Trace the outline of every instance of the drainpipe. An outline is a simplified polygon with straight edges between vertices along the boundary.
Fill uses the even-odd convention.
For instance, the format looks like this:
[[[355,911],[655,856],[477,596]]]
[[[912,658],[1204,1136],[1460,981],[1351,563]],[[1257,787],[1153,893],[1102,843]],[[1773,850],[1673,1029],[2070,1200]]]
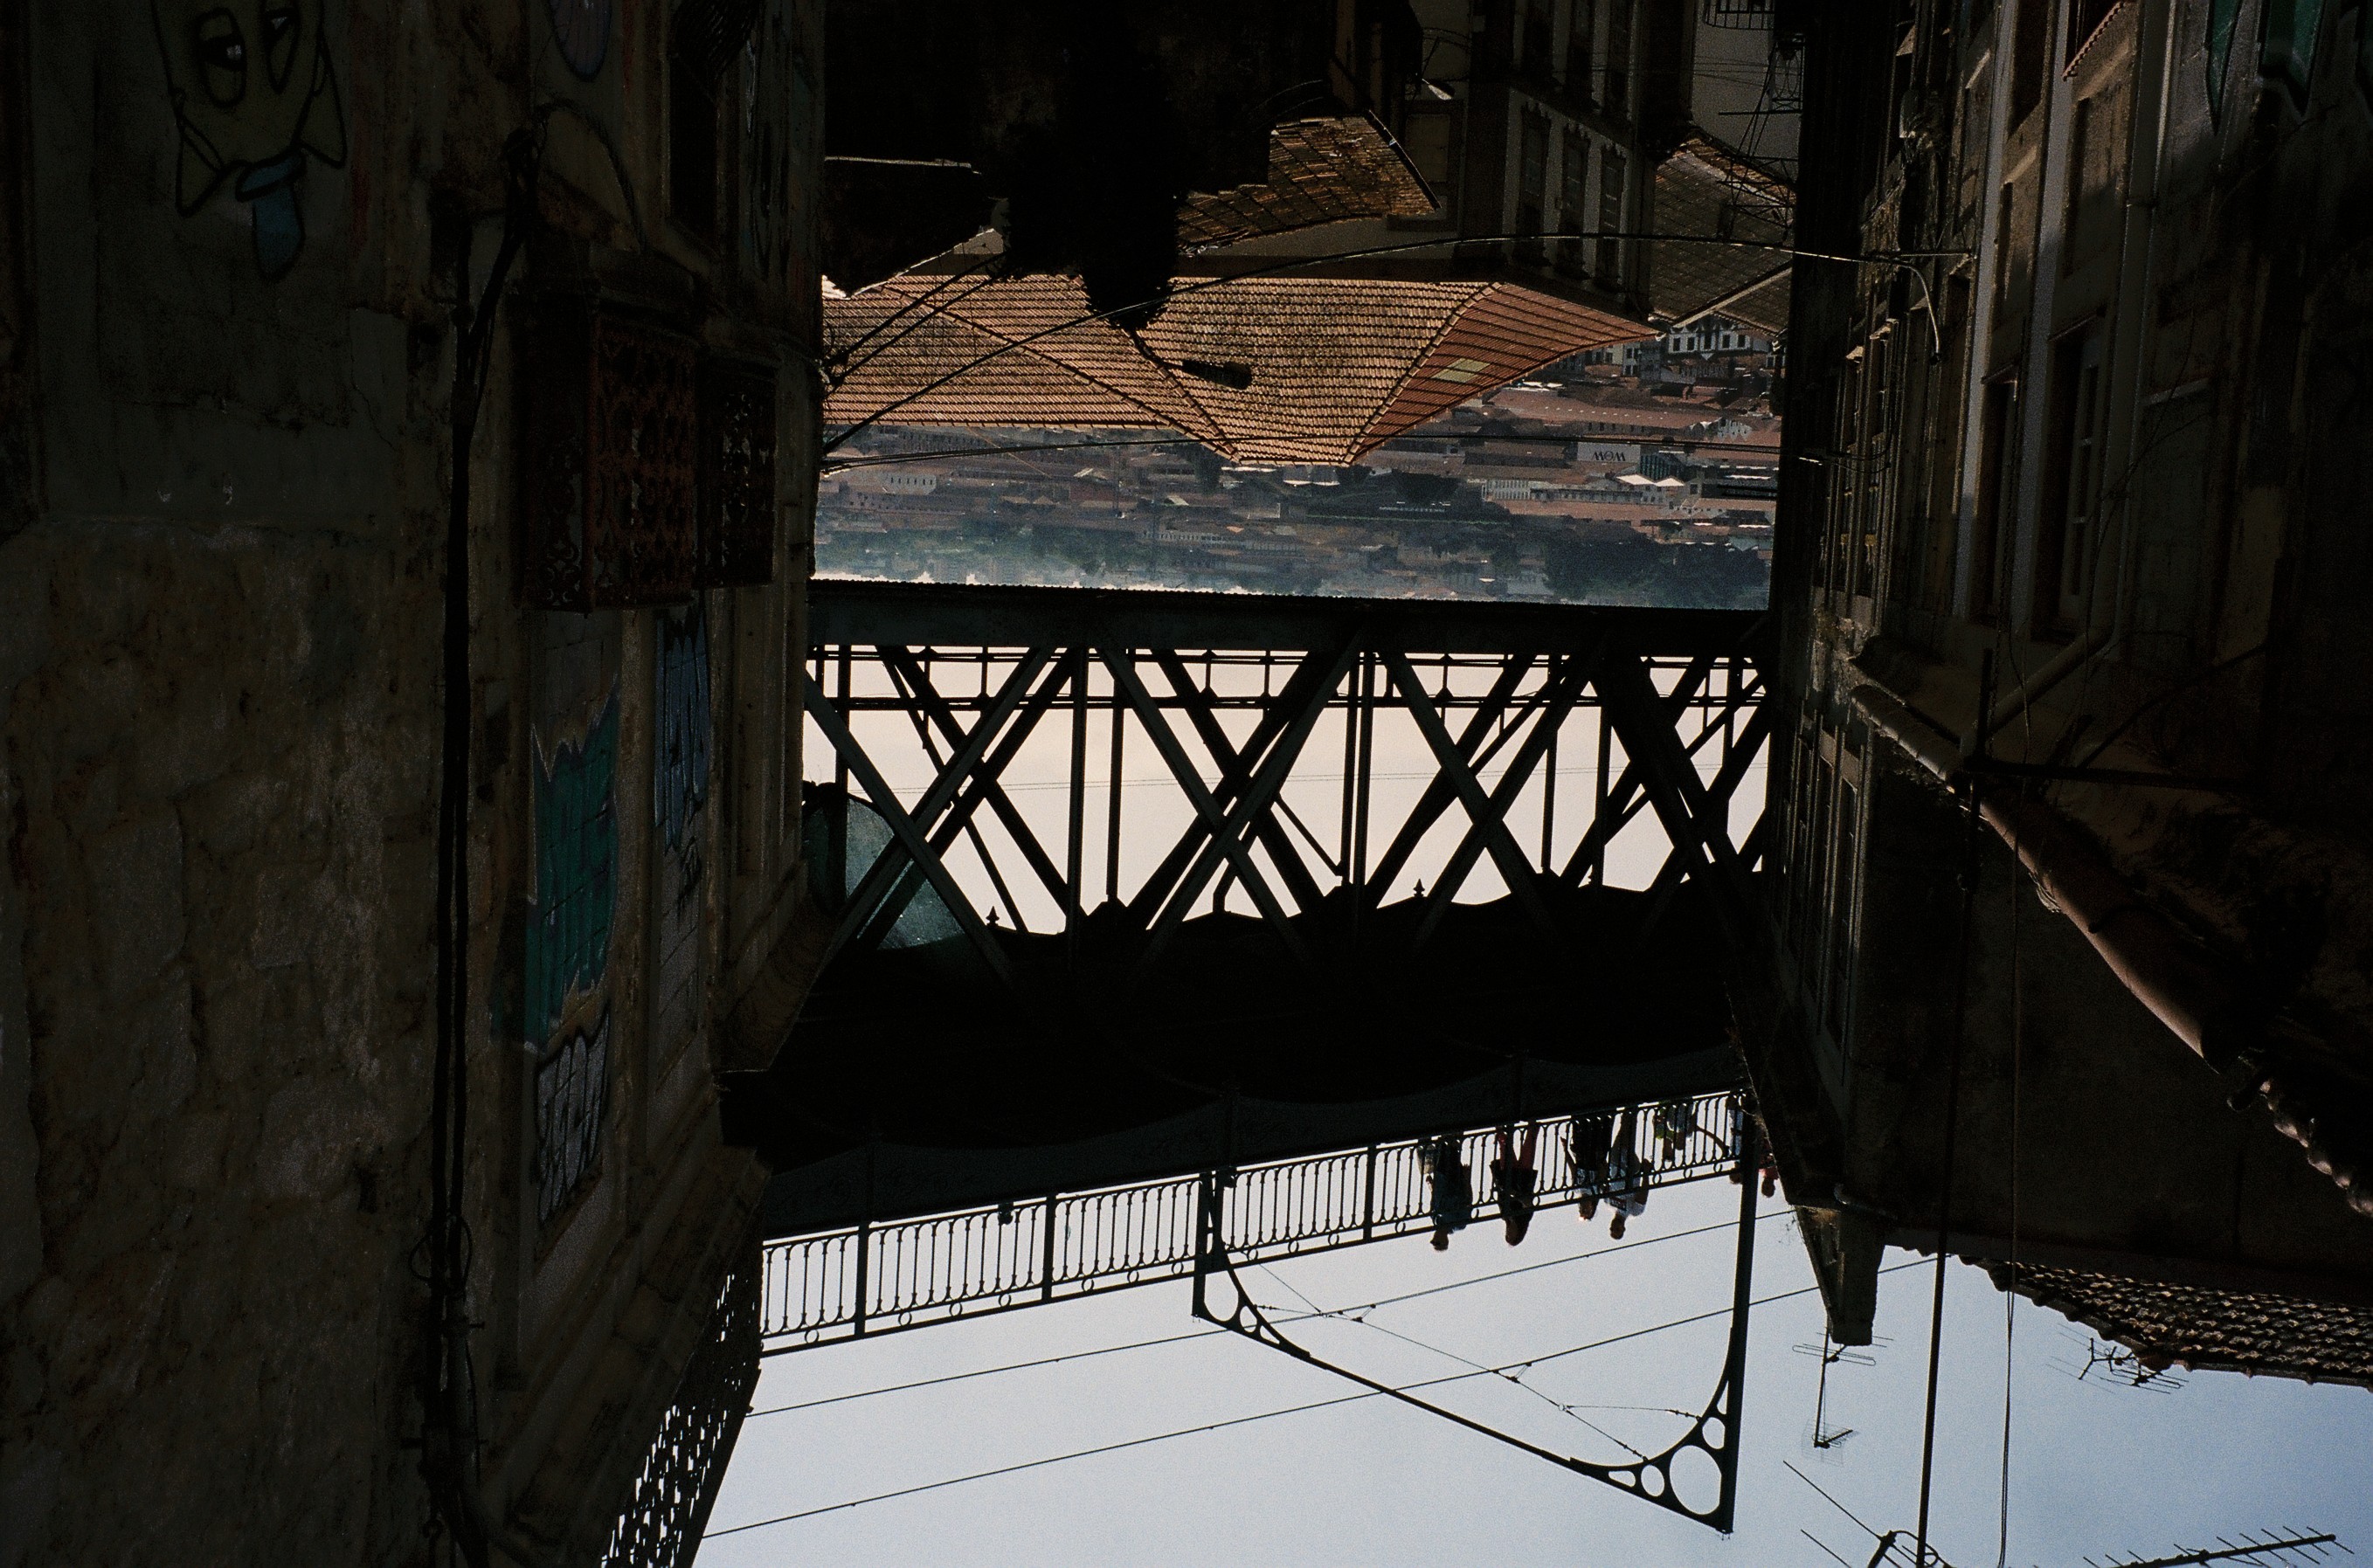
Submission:
[[[2097,626],[2089,629],[2033,673],[2022,685],[1998,701],[1985,718],[1983,724],[1960,737],[1958,755],[1964,760],[1977,755],[1989,737],[2000,731],[2083,664],[2108,641],[2110,634],[2108,626]]]
[[[2144,374],[2156,234],[2156,209],[2162,181],[2173,41],[2169,0],[2141,0],[2134,117],[2128,158],[2130,186],[2124,215],[2109,405],[2111,415],[2102,473],[2121,476],[2119,556],[2107,649],[2122,649],[2130,626],[2138,536],[2132,495],[2144,407],[2139,387]],[[2091,590],[2096,613],[2087,620],[2099,620],[2098,555]]]

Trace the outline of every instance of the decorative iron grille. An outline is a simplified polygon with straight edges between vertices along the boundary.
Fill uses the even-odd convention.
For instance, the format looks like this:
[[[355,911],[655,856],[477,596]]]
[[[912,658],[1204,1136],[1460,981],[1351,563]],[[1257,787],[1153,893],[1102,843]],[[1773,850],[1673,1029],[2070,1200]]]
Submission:
[[[763,1334],[787,1348],[1191,1275],[1198,1248],[1198,1206],[1205,1183],[1215,1181],[1227,1245],[1238,1258],[1261,1262],[1428,1230],[1432,1224],[1432,1187],[1424,1158],[1442,1133],[1305,1158],[856,1227],[767,1242],[763,1248]],[[1733,1173],[1737,1161],[1738,1096],[1727,1092],[1545,1119],[1534,1154],[1534,1211]],[[1490,1176],[1499,1129],[1455,1132],[1473,1183],[1475,1223],[1499,1214]]]
[[[699,558],[697,582],[702,587],[753,587],[772,581],[775,552],[777,404],[775,376],[770,367],[711,357],[700,367]]]
[[[756,1383],[759,1356],[759,1297],[756,1261],[746,1247],[739,1251],[718,1292],[708,1334],[690,1360],[634,1483],[602,1560],[604,1568],[681,1568],[694,1558]]]
[[[694,587],[696,549],[696,382],[695,349],[684,340],[608,312],[563,302],[546,302],[531,330],[526,426],[531,452],[520,584],[523,600],[544,608],[574,611],[681,603]]]

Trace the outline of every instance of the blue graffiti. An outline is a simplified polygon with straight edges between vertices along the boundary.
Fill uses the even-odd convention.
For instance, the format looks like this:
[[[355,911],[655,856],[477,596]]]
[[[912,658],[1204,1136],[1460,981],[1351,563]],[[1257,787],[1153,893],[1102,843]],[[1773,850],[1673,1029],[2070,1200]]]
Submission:
[[[555,744],[547,761],[539,742],[534,787],[536,903],[528,921],[524,958],[526,988],[525,1023],[536,1041],[549,1038],[575,998],[590,993],[605,977],[613,917],[617,831],[614,806],[614,778],[620,708],[614,691],[582,740]]]

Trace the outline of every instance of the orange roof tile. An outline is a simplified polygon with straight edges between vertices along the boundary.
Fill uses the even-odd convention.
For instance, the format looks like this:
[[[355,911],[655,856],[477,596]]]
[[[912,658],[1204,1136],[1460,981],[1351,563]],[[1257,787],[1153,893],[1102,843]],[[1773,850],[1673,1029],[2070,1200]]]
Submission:
[[[1138,340],[1105,322],[1093,322],[1077,279],[1057,276],[947,280],[908,275],[826,307],[828,339],[855,348],[847,372],[826,399],[826,421],[844,427],[880,414],[886,422],[926,425],[1177,429],[1235,459],[1342,463],[1462,401],[1582,349],[1640,337],[1639,324],[1510,284],[1283,276],[1186,284]],[[1248,367],[1253,379],[1240,390],[1198,378],[1179,368],[1186,360]]]

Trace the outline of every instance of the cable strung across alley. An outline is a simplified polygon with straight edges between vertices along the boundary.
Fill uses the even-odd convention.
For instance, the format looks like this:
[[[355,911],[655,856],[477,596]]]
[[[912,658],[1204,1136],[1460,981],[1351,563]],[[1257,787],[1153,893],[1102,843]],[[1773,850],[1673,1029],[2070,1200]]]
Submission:
[[[1069,1452],[707,1531],[703,1539],[716,1539],[964,1484],[1151,1445],[1382,1397],[1378,1391],[1363,1391]],[[1674,1319],[1521,1361],[1413,1382],[1399,1387],[1405,1393],[1462,1382],[1484,1375],[1504,1375],[1592,1350],[1727,1316],[1732,1308],[1726,1307]],[[1820,1287],[1811,1284],[1752,1300],[1750,1306],[1763,1306],[1817,1293]],[[1881,1274],[1919,1267],[1923,1260],[1914,1259],[1881,1269]]]
[[[1212,1337],[1225,1330],[1201,1329],[982,1368],[752,1410],[743,1419],[753,1419],[999,1375]],[[1725,1222],[1618,1244],[1567,1257],[1497,1271],[1344,1308],[1314,1310],[1313,1316],[1353,1318],[1381,1307],[1667,1242],[1735,1229]],[[775,1357],[810,1347],[791,1345],[764,1352]],[[1759,1219],[1784,1218],[1791,1211],[1774,1209]]]

